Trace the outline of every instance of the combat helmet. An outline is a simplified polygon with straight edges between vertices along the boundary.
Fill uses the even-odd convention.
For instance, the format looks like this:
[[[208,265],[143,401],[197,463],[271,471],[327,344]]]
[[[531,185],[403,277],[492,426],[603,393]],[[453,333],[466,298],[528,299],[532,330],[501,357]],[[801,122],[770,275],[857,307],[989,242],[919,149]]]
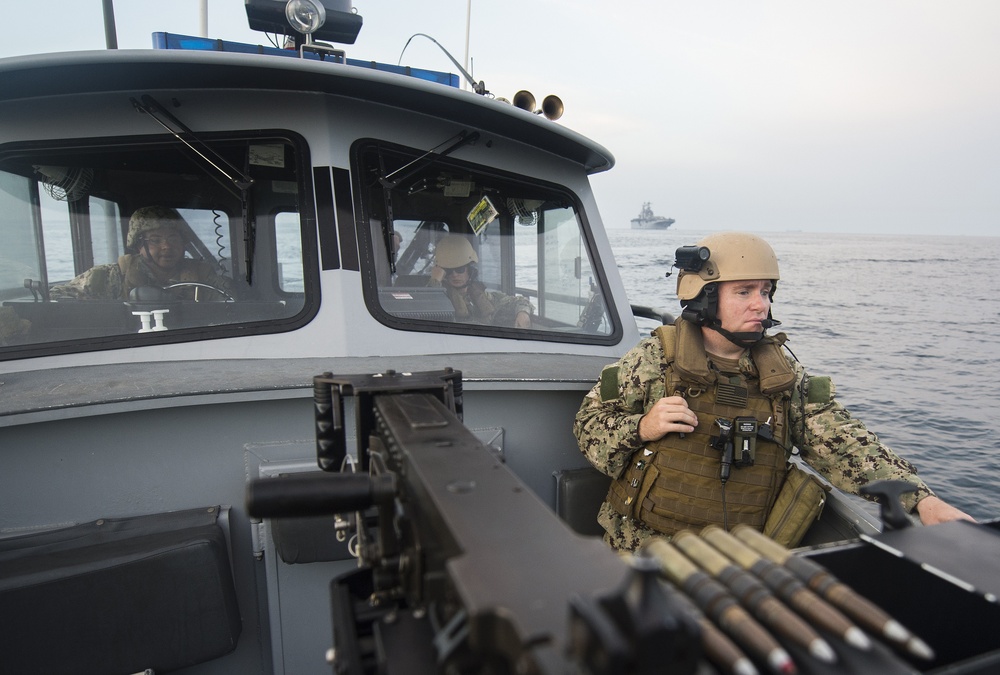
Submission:
[[[447,269],[459,268],[471,263],[478,263],[479,259],[474,249],[469,241],[464,235],[450,234],[438,241],[434,253],[434,261],[437,266]]]
[[[674,265],[680,269],[677,281],[677,295],[683,309],[682,318],[713,329],[740,346],[748,346],[762,337],[763,333],[731,333],[723,329],[717,317],[718,297],[718,283],[726,281],[771,280],[772,284],[770,296],[772,300],[780,276],[776,256],[771,246],[761,238],[749,233],[739,232],[723,232],[707,236],[693,246],[683,246],[677,249]],[[771,318],[770,313],[764,324],[764,329],[781,323]]]
[[[131,251],[137,251],[141,240],[141,235],[149,231],[164,228],[172,228],[178,231],[186,240],[186,223],[178,211],[170,207],[158,206],[148,206],[137,209],[131,216],[126,243],[126,248]]]

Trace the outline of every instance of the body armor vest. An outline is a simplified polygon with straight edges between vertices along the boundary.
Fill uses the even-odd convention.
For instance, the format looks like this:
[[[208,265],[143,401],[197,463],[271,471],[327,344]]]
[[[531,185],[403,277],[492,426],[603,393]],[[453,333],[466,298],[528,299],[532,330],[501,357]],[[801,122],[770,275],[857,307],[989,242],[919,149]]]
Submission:
[[[672,433],[637,450],[620,478],[612,482],[607,501],[621,514],[638,520],[654,530],[669,535],[686,528],[699,529],[709,524],[723,525],[724,516],[730,527],[742,523],[761,530],[786,474],[787,408],[795,375],[781,351],[785,336],[765,337],[751,348],[751,355],[759,374],[759,380],[749,380],[745,375],[722,373],[711,367],[697,326],[687,321],[678,321],[676,326],[664,326],[656,330],[664,349],[666,395],[682,395],[700,422],[693,432],[685,434]],[[724,489],[720,479],[721,452],[711,444],[720,431],[715,419],[724,418],[731,421],[738,417],[754,417],[759,425],[770,421],[773,436],[780,444],[756,437],[753,465],[732,468]],[[647,401],[647,409],[656,401]]]

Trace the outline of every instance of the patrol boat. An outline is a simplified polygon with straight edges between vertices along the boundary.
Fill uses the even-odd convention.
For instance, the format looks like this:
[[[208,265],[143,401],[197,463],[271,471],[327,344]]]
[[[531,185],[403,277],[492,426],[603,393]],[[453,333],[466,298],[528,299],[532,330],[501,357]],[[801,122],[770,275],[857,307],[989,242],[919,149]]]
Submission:
[[[594,536],[593,515],[607,481],[588,468],[570,431],[573,414],[600,371],[640,339],[635,316],[670,319],[654,309],[630,307],[590,186],[589,175],[612,168],[615,159],[604,147],[532,111],[461,88],[458,75],[353,60],[332,43],[351,45],[363,22],[344,2],[298,2],[288,13],[278,0],[246,0],[250,26],[291,37],[288,50],[157,33],[157,49],[46,54],[0,60],[0,459],[0,632],[4,642],[1,673],[316,673],[347,672],[356,655],[367,672],[410,657],[416,670],[442,655],[474,654],[498,668],[520,662],[523,672],[557,672],[600,656],[575,657],[568,649],[565,600],[619,584],[628,569]],[[131,213],[150,204],[179,210],[188,257],[212,264],[241,291],[232,295],[206,292],[198,303],[179,301],[170,288],[139,288],[125,296],[76,301],[55,297],[51,289],[98,265],[112,265],[124,254]],[[355,534],[329,514],[289,520],[250,515],[244,501],[248,484],[313,476],[325,461],[346,474],[357,465],[386,478],[351,504]],[[535,307],[530,328],[461,322],[442,289],[427,286],[436,241],[457,232],[476,245],[478,278],[489,290],[527,297]],[[366,618],[342,601],[333,614],[327,584],[358,569],[371,498],[397,497],[381,525],[383,566],[375,574],[383,609],[407,596],[409,611]],[[369,465],[370,439],[401,422],[409,429],[450,434],[427,445],[431,454],[450,443],[478,462],[475,481],[460,472],[458,459]],[[816,542],[878,533],[879,523],[832,492]],[[424,399],[427,373],[441,373],[451,410],[461,405],[462,429]],[[404,396],[395,409],[371,418],[372,404],[383,405],[379,386]],[[429,625],[432,607],[458,607],[449,626]],[[343,409],[316,395],[337,382]],[[332,428],[342,430],[341,452],[328,452]],[[443,514],[442,499],[477,500]],[[428,630],[440,652],[427,658]],[[412,451],[413,438],[386,441]]]

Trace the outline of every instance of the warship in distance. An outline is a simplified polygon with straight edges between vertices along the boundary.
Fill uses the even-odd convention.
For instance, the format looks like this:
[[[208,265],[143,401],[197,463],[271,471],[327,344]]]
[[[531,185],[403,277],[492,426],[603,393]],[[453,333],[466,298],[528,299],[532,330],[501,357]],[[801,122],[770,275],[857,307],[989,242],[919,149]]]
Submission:
[[[655,215],[652,210],[650,202],[645,202],[641,210],[639,215],[631,220],[631,228],[637,230],[667,230],[675,221],[674,219],[661,217]]]

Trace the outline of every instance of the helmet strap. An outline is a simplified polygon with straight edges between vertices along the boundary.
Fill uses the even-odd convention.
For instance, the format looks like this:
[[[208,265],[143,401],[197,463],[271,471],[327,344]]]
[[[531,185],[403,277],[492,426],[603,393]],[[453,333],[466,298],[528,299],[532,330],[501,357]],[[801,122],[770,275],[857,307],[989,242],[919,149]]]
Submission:
[[[767,319],[762,322],[762,330],[758,332],[732,332],[722,328],[721,321],[717,318],[718,298],[718,284],[709,282],[695,299],[685,302],[681,315],[683,319],[715,331],[737,346],[744,348],[751,347],[764,337],[766,330],[781,323],[771,317],[770,312]]]
[[[735,345],[745,348],[751,347],[765,336],[766,330],[776,325],[780,325],[781,322],[773,319],[770,316],[762,322],[762,330],[755,332],[732,332],[722,328],[721,322],[716,319],[704,325],[712,330],[717,332]]]
[[[756,332],[731,332],[723,328],[719,322],[716,320],[706,326],[715,331],[734,344],[742,348],[747,348],[751,347],[764,337],[764,331]]]

